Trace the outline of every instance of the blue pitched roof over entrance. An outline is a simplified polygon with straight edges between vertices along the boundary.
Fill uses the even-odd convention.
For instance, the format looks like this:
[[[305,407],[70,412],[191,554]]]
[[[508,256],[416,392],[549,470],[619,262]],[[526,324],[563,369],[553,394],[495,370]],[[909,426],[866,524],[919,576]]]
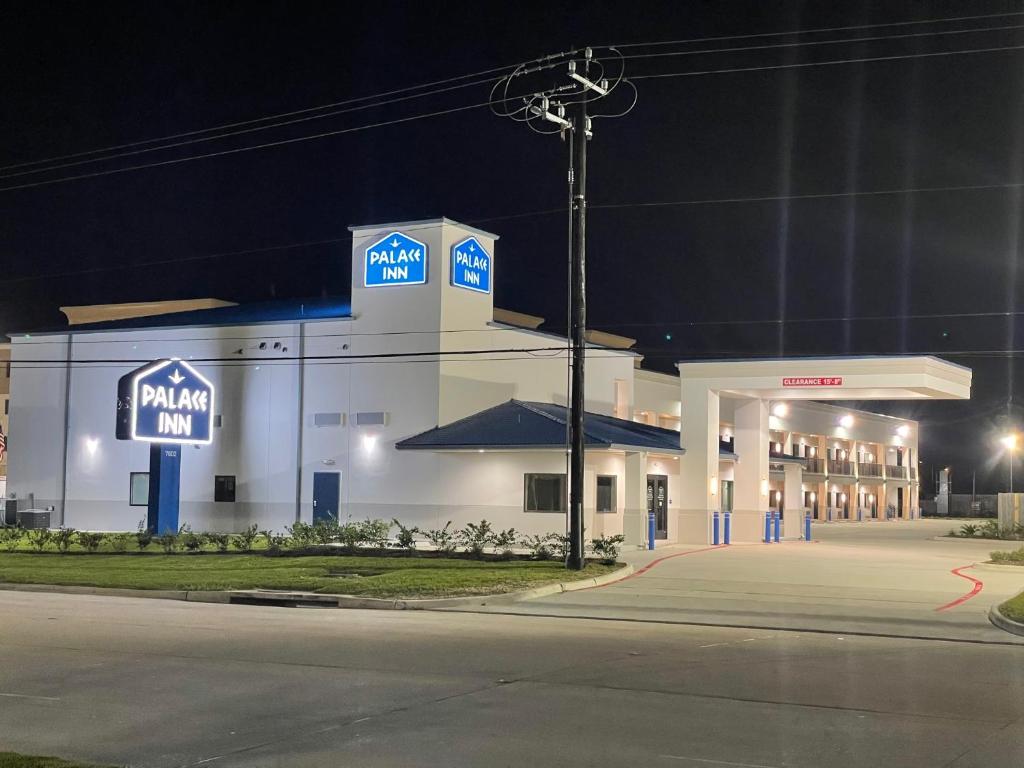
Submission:
[[[567,409],[563,406],[546,403],[511,400],[442,427],[438,427],[398,442],[395,447],[402,449],[442,450],[527,449],[564,449],[566,439]],[[585,445],[589,448],[621,448],[680,453],[679,432],[598,414],[587,412],[584,427]]]

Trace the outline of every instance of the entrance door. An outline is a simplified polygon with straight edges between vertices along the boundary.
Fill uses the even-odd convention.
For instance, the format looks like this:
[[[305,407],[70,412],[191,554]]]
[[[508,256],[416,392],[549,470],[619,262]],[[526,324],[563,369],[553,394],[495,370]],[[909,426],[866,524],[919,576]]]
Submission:
[[[896,515],[899,519],[904,517],[904,487],[897,487],[897,511]]]
[[[313,522],[324,521],[339,521],[340,501],[340,472],[313,472]]]
[[[647,475],[647,489],[648,513],[653,512],[655,516],[655,539],[667,539],[668,510],[667,503],[667,476],[661,475]]]

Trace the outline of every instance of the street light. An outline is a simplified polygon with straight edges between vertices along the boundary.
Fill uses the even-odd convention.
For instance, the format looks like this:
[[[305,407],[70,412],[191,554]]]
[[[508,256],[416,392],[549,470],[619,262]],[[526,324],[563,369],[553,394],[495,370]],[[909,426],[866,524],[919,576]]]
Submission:
[[[1000,441],[1006,449],[1009,466],[1009,492],[1013,494],[1013,455],[1018,445],[1018,436],[1015,432],[1001,437]]]

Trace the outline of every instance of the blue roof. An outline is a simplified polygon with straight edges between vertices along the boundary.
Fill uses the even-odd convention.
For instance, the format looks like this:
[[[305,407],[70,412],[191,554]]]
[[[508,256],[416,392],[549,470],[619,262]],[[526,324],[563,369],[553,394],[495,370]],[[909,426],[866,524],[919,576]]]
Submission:
[[[226,325],[240,325],[351,317],[351,305],[349,296],[307,299],[285,299],[226,306],[76,325],[61,331],[76,333],[82,331],[118,330],[172,327]]]
[[[442,427],[438,427],[398,442],[395,447],[402,449],[444,450],[525,449],[564,449],[566,441],[567,410],[564,406],[546,403],[510,400]],[[584,443],[590,449],[617,447],[659,451],[682,452],[677,431],[587,412],[584,429]]]

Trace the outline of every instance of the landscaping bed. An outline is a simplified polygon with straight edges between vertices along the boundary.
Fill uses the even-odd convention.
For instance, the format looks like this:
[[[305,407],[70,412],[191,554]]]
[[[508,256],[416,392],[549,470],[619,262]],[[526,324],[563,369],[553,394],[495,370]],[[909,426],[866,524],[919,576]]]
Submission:
[[[33,756],[7,752],[0,752],[0,768],[101,768],[92,764],[66,761],[58,758]]]
[[[1024,566],[1024,547],[1008,552],[1004,551],[993,551],[990,553],[991,563],[1003,565],[1013,565]]]
[[[1000,605],[999,610],[1004,617],[1013,621],[1024,623],[1024,592]]]
[[[409,597],[445,597],[505,593],[556,583],[600,576],[618,569],[620,565],[591,562],[583,571],[568,571],[561,562],[528,560],[481,560],[458,558],[410,556],[323,555],[270,557],[254,554],[72,554],[15,552],[0,554],[0,583],[43,584],[154,590],[211,591],[249,589],[290,590],[386,598]]]

